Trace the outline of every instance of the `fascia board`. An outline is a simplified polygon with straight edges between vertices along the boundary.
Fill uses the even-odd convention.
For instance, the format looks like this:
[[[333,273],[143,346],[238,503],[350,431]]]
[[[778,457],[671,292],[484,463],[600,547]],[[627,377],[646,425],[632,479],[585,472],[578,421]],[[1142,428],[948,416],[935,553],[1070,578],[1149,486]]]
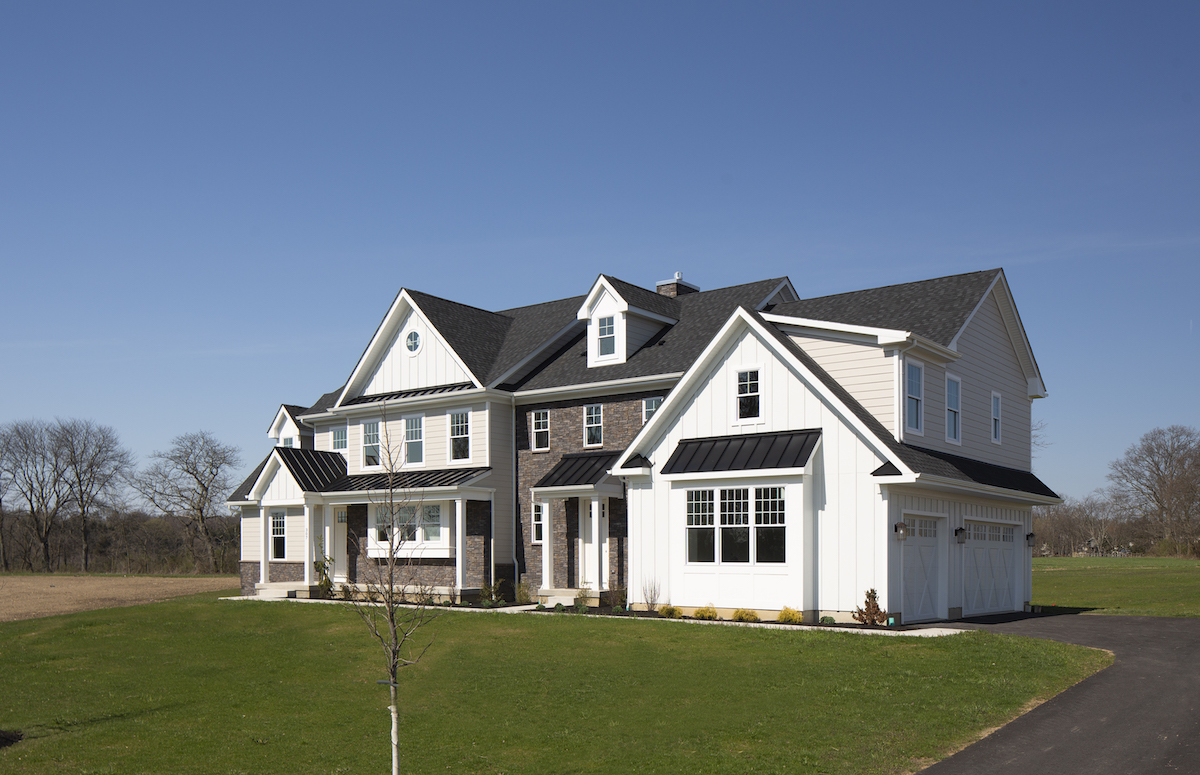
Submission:
[[[806,474],[806,467],[793,468],[750,469],[731,471],[682,473],[674,474],[660,474],[661,479],[668,482],[677,481],[694,481],[748,479],[758,480],[775,477],[780,478],[803,478]]]
[[[518,373],[550,348],[579,329],[579,320],[573,320],[536,348],[512,367],[491,382],[487,387],[492,388],[502,384],[513,375]]]
[[[1036,392],[1030,387],[1030,397],[1045,397],[1047,394],[1036,359],[1007,281],[1004,271],[1000,269],[990,285],[948,346],[957,352],[959,339],[971,323],[979,310],[990,296],[997,291],[997,303],[1007,308],[1011,313],[1015,322],[1015,332],[1005,320],[1005,327],[1015,348],[1023,348],[1034,373],[1025,375],[1032,385],[1035,378],[1041,389]]]
[[[339,397],[334,404],[334,408],[340,406],[342,401],[346,399],[355,385],[371,354],[384,338],[384,331],[394,319],[401,302],[411,305],[411,299],[408,295],[406,289],[401,288],[357,362]]]
[[[911,338],[911,346],[905,350],[920,355],[928,360],[941,361],[943,364],[959,360],[962,356],[961,354],[922,336],[913,334]]]
[[[1029,398],[1045,398],[1048,394],[1040,377],[1041,376],[1028,378],[1028,382],[1027,393]]]
[[[281,404],[278,411],[269,428],[267,434],[268,438],[277,439],[281,436],[284,423],[292,419],[282,404]]]
[[[482,388],[472,388],[466,390],[449,393],[389,399],[385,401],[377,401],[336,408],[332,411],[323,415],[314,415],[313,420],[329,418],[345,419],[379,414],[381,408],[389,412],[396,410],[405,412],[476,403],[481,399],[492,398],[503,398],[506,402],[510,397],[508,393]]]
[[[678,323],[678,319],[656,313],[639,307],[627,306],[626,312],[669,325],[673,325]]]
[[[1030,505],[1056,505],[1065,502],[1060,498],[1053,498],[1020,491],[926,474],[917,474],[912,484],[929,487],[945,491],[968,493],[1024,503]]]
[[[593,495],[624,498],[622,485],[602,481],[594,485],[579,485],[558,487],[532,488],[532,493],[540,500],[544,500],[579,497],[589,497]]]
[[[652,473],[652,468],[648,467],[641,467],[637,468],[633,468],[619,469],[615,468],[611,470],[612,475],[625,478],[642,477],[649,477]]]
[[[672,373],[604,381],[600,382],[538,389],[526,391],[518,391],[513,394],[518,405],[532,403],[549,396],[565,398],[580,398],[611,393],[615,390],[622,390],[634,387],[647,390],[663,387],[670,389],[685,372]]]
[[[255,482],[248,493],[248,497],[261,502],[265,492],[267,484],[276,474],[281,469],[291,475],[279,456],[277,450],[273,450],[268,462],[263,468]]]
[[[776,324],[827,331],[841,332],[863,336],[874,339],[879,345],[892,345],[906,342],[912,336],[911,332],[898,330],[838,323],[807,318],[803,318],[769,313],[760,313],[764,320]]]
[[[970,325],[976,315],[988,298],[1004,273],[1000,270],[996,275],[971,312],[964,323],[948,345],[950,349],[957,351],[958,341],[962,335]]]
[[[404,493],[407,498],[413,493],[418,493],[420,497],[412,500],[444,500],[457,494],[466,495],[484,495],[489,496],[495,493],[495,488],[483,488],[471,486],[471,482],[477,481],[484,475],[480,475],[459,486],[431,487],[411,489],[393,488],[391,492],[395,498]],[[327,505],[340,505],[344,503],[360,503],[364,498],[369,500],[387,495],[387,488],[374,490],[331,491],[321,493]]]

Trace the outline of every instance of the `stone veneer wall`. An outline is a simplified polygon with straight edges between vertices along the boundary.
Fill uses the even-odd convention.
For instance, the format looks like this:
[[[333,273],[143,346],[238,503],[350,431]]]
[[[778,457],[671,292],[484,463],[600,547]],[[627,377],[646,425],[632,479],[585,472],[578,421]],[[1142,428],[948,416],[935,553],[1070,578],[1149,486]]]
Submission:
[[[485,581],[490,581],[491,549],[491,503],[487,501],[466,501],[466,556],[464,560],[464,587],[477,588]],[[368,516],[367,504],[351,504],[347,509],[348,559],[349,575],[351,583],[366,583],[374,577],[381,560],[360,554],[359,547],[367,542]],[[455,587],[456,579],[454,558],[414,558],[403,565],[404,583],[427,586]]]
[[[491,554],[492,550],[491,525],[491,503],[487,501],[466,501],[466,557],[464,561],[463,585],[468,589],[477,589],[484,583],[491,583]]]
[[[517,521],[518,573],[536,588],[543,587],[541,546],[531,544],[531,488],[567,454],[599,450],[618,451],[626,448],[642,427],[642,399],[666,395],[666,389],[653,391],[516,406],[515,433],[518,472],[517,489]],[[567,540],[578,537],[577,499],[550,501],[546,537],[555,541],[555,564],[553,586],[557,588],[572,588],[575,582],[575,552],[566,552]],[[609,502],[609,535],[618,539],[615,546],[610,544],[610,579],[627,579],[628,558],[626,545],[627,523],[624,500],[612,498]],[[603,406],[603,446],[585,448],[583,444],[584,406],[597,403]],[[547,408],[550,413],[550,449],[545,452],[534,452],[531,447],[531,412]]]

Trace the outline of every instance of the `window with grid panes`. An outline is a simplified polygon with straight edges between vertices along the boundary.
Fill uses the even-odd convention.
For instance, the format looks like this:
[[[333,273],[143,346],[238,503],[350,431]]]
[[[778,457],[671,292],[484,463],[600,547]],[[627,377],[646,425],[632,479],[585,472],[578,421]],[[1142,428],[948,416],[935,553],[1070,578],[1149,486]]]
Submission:
[[[363,423],[362,427],[363,433],[363,466],[380,466],[379,432],[379,423],[376,421]]]
[[[750,553],[749,488],[732,488],[720,490],[721,556],[721,563],[745,563],[750,561]]]
[[[544,504],[535,501],[532,505],[532,544],[539,544],[543,543],[544,529]]]
[[[755,561],[761,563],[784,563],[786,559],[784,487],[766,487],[755,489]]]
[[[602,405],[597,404],[585,406],[585,446],[598,446],[603,444],[603,432]]]
[[[470,431],[469,412],[464,411],[450,413],[451,460],[466,460],[470,458],[470,440],[469,435]]]
[[[689,490],[687,494],[687,552],[688,562],[698,562],[711,563],[715,561],[715,536],[713,490]]]
[[[538,451],[544,451],[550,449],[549,420],[549,410],[534,410],[531,417],[533,441],[533,450]]]
[[[348,445],[347,442],[347,429],[344,427],[333,429],[332,438],[332,448],[336,451],[346,450]]]
[[[423,462],[423,417],[409,417],[404,419],[405,425],[405,464],[418,464]]]
[[[273,510],[271,513],[271,559],[276,560],[284,560],[286,557],[286,511],[282,510]]]
[[[760,418],[759,372],[755,370],[738,372],[738,419]]]
[[[604,356],[615,354],[615,332],[614,317],[610,316],[600,318],[598,322],[599,348],[599,355]]]

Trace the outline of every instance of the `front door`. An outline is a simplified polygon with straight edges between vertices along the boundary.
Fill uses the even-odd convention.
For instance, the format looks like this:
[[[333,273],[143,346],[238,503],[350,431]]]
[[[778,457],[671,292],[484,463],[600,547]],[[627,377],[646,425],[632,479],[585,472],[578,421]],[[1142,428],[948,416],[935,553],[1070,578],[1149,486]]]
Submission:
[[[336,518],[332,533],[332,553],[333,565],[332,572],[333,576],[332,580],[337,583],[346,583],[348,579],[347,520],[347,507],[335,507]]]
[[[902,560],[903,576],[903,598],[902,621],[907,623],[938,618],[939,584],[938,520],[930,518],[906,517],[907,537],[903,544]]]

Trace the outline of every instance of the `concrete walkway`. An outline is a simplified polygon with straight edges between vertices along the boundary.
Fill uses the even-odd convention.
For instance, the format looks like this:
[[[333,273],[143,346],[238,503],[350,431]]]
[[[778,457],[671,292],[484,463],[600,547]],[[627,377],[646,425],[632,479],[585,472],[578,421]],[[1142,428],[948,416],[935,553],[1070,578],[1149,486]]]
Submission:
[[[1105,649],[1115,653],[1114,664],[953,756],[922,771],[931,775],[978,775],[986,773],[1085,775],[1141,773],[1200,773],[1200,618],[1163,618],[1041,614],[983,618],[961,622],[958,626],[1047,639]]]

